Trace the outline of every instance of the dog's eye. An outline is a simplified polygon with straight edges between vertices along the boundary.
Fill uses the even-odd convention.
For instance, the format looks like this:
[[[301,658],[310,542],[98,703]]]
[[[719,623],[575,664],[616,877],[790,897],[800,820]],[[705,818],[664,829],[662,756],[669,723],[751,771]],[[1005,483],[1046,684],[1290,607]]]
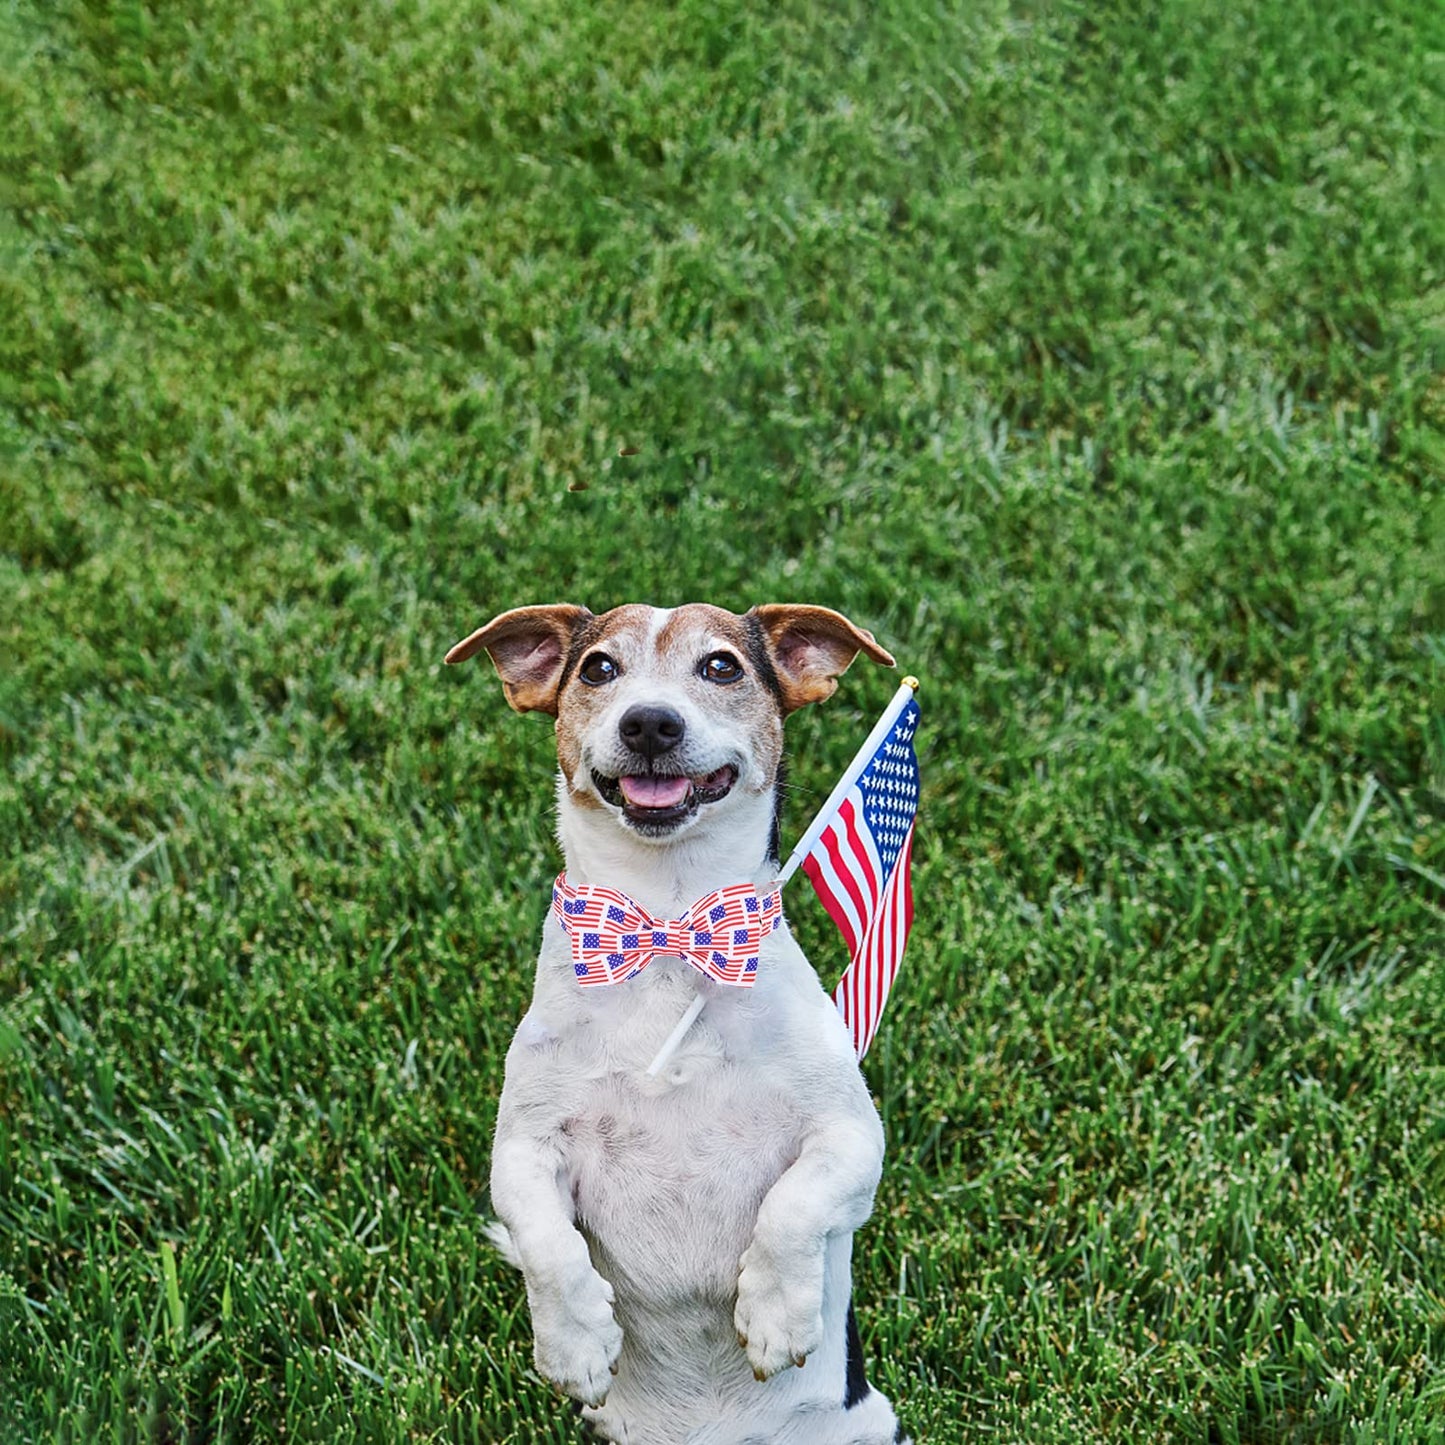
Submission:
[[[610,682],[620,676],[620,669],[614,660],[606,654],[598,652],[589,655],[583,662],[579,670],[579,676],[584,683],[593,686],[599,686]]]
[[[716,683],[730,683],[739,680],[743,675],[742,666],[734,656],[723,651],[709,655],[702,663],[699,670],[701,678]]]

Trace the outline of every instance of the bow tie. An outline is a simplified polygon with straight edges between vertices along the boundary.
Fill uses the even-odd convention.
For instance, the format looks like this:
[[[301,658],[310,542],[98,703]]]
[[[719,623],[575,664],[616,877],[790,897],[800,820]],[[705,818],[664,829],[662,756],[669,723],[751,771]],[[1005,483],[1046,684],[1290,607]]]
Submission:
[[[725,985],[750,986],[755,980],[761,940],[781,925],[780,891],[776,888],[761,897],[752,884],[732,884],[698,899],[679,919],[655,919],[625,893],[603,886],[569,884],[564,871],[554,882],[553,910],[570,939],[574,973],[582,986],[626,982],[659,956],[679,956],[705,976]]]

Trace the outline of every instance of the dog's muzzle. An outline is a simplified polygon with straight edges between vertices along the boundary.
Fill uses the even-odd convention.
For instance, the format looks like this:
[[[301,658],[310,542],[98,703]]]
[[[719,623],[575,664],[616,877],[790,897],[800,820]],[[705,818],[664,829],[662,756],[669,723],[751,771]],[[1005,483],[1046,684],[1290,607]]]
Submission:
[[[592,780],[600,796],[607,802],[620,809],[625,819],[642,833],[664,834],[698,811],[702,805],[716,802],[727,796],[737,781],[738,769],[729,763],[704,775],[692,776],[682,773],[642,770],[617,777],[608,777],[593,769]]]

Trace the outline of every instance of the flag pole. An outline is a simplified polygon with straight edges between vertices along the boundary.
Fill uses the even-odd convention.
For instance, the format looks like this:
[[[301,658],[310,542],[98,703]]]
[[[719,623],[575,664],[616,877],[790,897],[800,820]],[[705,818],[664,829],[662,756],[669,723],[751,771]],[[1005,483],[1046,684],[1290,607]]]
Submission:
[[[660,1048],[657,1054],[645,1072],[648,1077],[655,1077],[671,1056],[702,1011],[706,1002],[706,996],[699,991]]]
[[[919,679],[907,675],[882,715],[781,869],[773,885],[779,888],[788,881],[820,837],[850,789],[862,774],[873,754],[919,687]],[[647,1077],[656,1077],[705,1007],[706,996],[699,992],[663,1043],[646,1071]]]
[[[815,845],[839,808],[847,794],[864,771],[878,747],[914,695],[919,686],[919,679],[906,675],[894,696],[823,805],[785,862],[775,881],[778,886],[785,884]]]

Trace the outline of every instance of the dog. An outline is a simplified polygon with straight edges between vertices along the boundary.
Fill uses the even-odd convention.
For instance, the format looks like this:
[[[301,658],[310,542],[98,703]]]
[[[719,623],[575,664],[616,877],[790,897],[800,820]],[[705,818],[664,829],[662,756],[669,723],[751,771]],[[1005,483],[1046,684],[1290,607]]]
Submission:
[[[784,717],[828,696],[859,652],[888,667],[895,661],[867,631],[822,606],[760,605],[741,615],[701,603],[666,609],[627,604],[598,616],[577,605],[524,606],[496,617],[449,651],[448,664],[488,653],[512,708],[555,718],[557,826],[566,865],[544,927],[532,1000],[508,1051],[490,1174],[495,1240],[524,1275],[538,1370],[576,1400],[597,1437],[622,1445],[908,1445],[890,1402],[866,1380],[851,1302],[851,1237],[869,1216],[883,1161],[883,1132],[842,1021],[787,927],[775,894]],[[676,920],[711,892],[736,885],[769,924],[758,941],[750,988],[708,977],[679,953],[661,953],[617,986],[587,987],[566,916],[574,892],[615,890],[652,920]],[[647,1068],[699,991],[706,1007],[656,1077]]]

